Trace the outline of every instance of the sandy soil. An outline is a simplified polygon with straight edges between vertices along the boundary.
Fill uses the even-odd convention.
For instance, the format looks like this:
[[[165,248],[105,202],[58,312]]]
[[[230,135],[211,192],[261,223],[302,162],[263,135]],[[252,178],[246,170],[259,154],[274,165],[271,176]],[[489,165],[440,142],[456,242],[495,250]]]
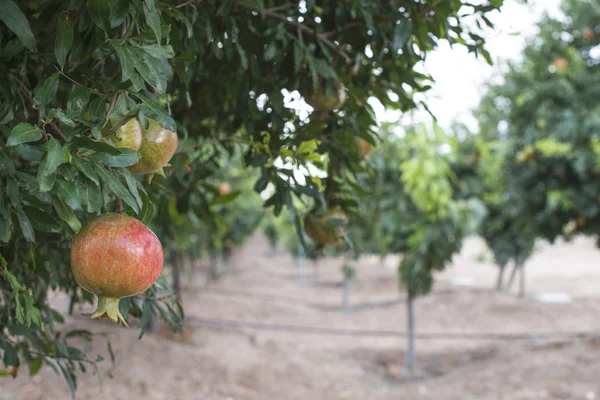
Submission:
[[[357,278],[351,289],[351,312],[341,310],[341,259],[319,261],[319,285],[312,280],[312,264],[305,265],[306,277],[296,261],[282,253],[271,253],[263,239],[256,237],[234,255],[227,274],[219,280],[207,283],[202,274],[188,277],[184,300],[189,330],[185,335],[172,335],[163,330],[137,341],[137,331],[79,318],[68,318],[68,326],[110,334],[117,357],[114,367],[107,361],[100,363],[100,380],[90,374],[80,376],[77,399],[106,400],[152,399],[272,400],[496,399],[600,399],[600,339],[503,341],[491,340],[417,340],[418,379],[408,379],[404,373],[405,338],[397,337],[354,337],[257,330],[247,328],[203,326],[198,318],[206,317],[332,328],[398,331],[405,331],[405,301],[397,289],[395,270],[397,260],[390,257],[381,264],[376,257],[365,258],[357,264]],[[438,274],[433,294],[416,301],[417,332],[484,333],[508,333],[586,330],[600,332],[600,253],[591,240],[579,239],[569,244],[541,245],[527,266],[528,297],[521,299],[512,294],[493,292],[497,269],[488,261],[479,261],[486,253],[481,241],[474,239],[469,241],[450,269]],[[29,378],[24,371],[17,379],[0,379],[0,400],[50,400],[71,398],[66,383],[49,368],[44,368],[37,377]],[[536,299],[545,292],[563,292],[573,297],[572,304],[544,304]],[[104,340],[99,338],[93,344],[89,354],[106,353]],[[56,307],[65,308],[59,297]]]

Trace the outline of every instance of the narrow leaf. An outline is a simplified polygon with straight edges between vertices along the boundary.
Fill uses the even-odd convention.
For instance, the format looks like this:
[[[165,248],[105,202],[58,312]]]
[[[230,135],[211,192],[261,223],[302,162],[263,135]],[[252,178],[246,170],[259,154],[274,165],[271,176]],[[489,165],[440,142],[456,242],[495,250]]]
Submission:
[[[55,198],[53,202],[54,207],[59,217],[67,223],[75,233],[78,233],[81,228],[81,223],[75,215],[72,209],[67,205],[59,198]]]
[[[43,107],[47,105],[50,101],[56,97],[56,95],[59,83],[59,72],[53,74],[48,78],[39,86],[35,90],[34,99],[34,103],[36,107]]]
[[[35,38],[31,29],[28,21],[15,2],[11,0],[0,0],[0,18],[6,25],[20,40],[29,50],[36,51],[36,45]]]
[[[95,170],[90,162],[76,156],[73,156],[72,163],[80,172],[97,185],[100,184],[98,176]]]
[[[58,20],[54,52],[61,69],[65,68],[64,67],[67,55],[71,48],[73,42],[74,32],[73,24],[68,11],[63,11],[59,16]]]
[[[35,234],[33,228],[29,219],[25,213],[21,205],[19,205],[16,210],[17,217],[22,231],[23,235],[28,242],[33,243],[35,242]]]
[[[108,33],[110,30],[110,25],[108,21],[110,13],[110,6],[108,0],[87,0],[86,5],[90,17],[95,24],[101,28],[104,32]]]
[[[42,176],[47,176],[55,173],[58,167],[64,159],[64,154],[63,149],[59,142],[55,138],[51,138],[48,142],[48,146],[47,155],[45,159],[46,161],[44,168],[40,168],[42,172]]]
[[[145,20],[148,25],[152,30],[155,34],[157,43],[160,44],[161,42],[161,36],[162,32],[161,31],[160,16],[154,6],[153,2],[146,0],[144,7]]]
[[[102,182],[107,185],[111,190],[127,204],[133,209],[136,214],[139,213],[139,208],[137,202],[131,194],[119,180],[114,174],[99,166],[95,164],[93,164]]]

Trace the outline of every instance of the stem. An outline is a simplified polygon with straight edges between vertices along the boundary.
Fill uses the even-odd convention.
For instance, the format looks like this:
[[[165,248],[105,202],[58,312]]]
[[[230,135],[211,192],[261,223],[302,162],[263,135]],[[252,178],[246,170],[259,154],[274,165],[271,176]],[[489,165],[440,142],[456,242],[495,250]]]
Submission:
[[[514,282],[515,276],[516,278],[516,273],[518,269],[519,265],[518,262],[515,262],[515,264],[511,272],[511,274],[507,285],[505,289],[508,293],[510,291]]]
[[[182,292],[180,275],[181,257],[178,251],[172,251],[171,256],[171,260],[173,276],[173,283],[176,300],[182,305]]]
[[[496,289],[498,291],[502,291],[503,286],[504,274],[504,273],[506,269],[506,265],[501,265],[503,266],[499,266],[499,271],[497,280]]]
[[[520,276],[520,282],[519,297],[524,298],[525,296],[525,273],[524,264],[521,260],[519,264]]]
[[[120,197],[116,197],[116,209],[117,213],[123,213],[124,208],[122,200]]]
[[[117,324],[121,324],[129,327],[119,310],[119,298],[113,297],[98,296],[98,304],[95,312],[91,315],[87,314],[92,319],[102,319],[111,320]]]

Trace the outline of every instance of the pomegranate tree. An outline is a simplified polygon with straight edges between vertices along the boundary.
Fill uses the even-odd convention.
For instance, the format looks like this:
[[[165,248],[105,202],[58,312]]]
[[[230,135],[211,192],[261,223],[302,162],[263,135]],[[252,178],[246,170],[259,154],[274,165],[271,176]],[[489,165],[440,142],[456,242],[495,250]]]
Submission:
[[[76,282],[84,289],[98,296],[98,306],[91,318],[109,319],[118,324],[127,325],[119,310],[119,302],[121,298],[133,296],[148,289],[158,277],[161,271],[164,259],[162,246],[158,238],[146,225],[134,218],[123,214],[108,213],[92,220],[73,238],[71,250],[71,265]]]

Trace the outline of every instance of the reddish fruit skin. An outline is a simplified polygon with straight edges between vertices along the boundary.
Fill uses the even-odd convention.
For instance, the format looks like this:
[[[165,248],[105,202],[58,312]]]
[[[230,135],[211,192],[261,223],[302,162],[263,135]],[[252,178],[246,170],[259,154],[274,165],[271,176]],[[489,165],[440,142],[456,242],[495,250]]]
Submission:
[[[134,218],[123,214],[105,214],[89,222],[73,239],[71,251],[71,261],[73,274],[78,284],[88,291],[102,297],[119,298],[133,296],[149,288],[158,277],[163,265],[164,257],[161,243],[154,233],[141,222]]]

